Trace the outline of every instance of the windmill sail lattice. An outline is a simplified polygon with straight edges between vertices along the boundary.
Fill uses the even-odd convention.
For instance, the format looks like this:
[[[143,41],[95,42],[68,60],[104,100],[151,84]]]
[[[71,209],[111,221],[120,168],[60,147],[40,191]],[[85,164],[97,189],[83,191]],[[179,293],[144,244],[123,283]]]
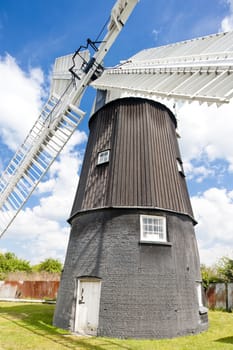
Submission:
[[[64,103],[63,99],[52,95],[44,107],[38,119],[31,130],[28,136],[16,153],[1,177],[0,181],[1,195],[0,199],[1,203],[1,213],[0,228],[3,233],[22,207],[40,181],[75,130],[84,115],[84,113],[76,107],[70,104],[66,108],[62,108]]]
[[[106,34],[93,57],[88,61],[89,55],[88,51],[81,52],[78,56],[69,55],[60,58],[56,60],[54,71],[50,98],[44,107],[38,119],[29,133],[27,137],[16,153],[6,169],[3,173],[0,179],[0,237],[4,233],[16,216],[31,194],[72,135],[85,114],[85,113],[78,108],[83,94],[86,88],[90,83],[96,73],[98,73],[104,57],[120,32],[136,4],[138,0],[123,1],[125,0],[118,0],[112,10]],[[74,80],[69,70],[73,62],[74,64],[73,71],[79,79]],[[91,63],[86,70],[82,69],[82,62]]]
[[[212,35],[161,47],[144,50],[112,69],[106,69],[102,76],[91,84],[98,89],[106,89],[114,92],[118,91],[121,96],[141,96],[154,99],[163,98],[190,101],[206,102],[209,104],[215,103],[218,105],[229,102],[233,95],[233,32]]]

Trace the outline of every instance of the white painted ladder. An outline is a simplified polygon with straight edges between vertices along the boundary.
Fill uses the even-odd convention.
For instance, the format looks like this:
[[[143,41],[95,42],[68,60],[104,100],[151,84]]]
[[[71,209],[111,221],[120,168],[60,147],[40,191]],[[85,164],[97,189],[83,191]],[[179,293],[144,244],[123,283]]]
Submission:
[[[70,104],[64,108],[64,103],[63,99],[55,96],[51,96],[42,111],[38,119],[31,130],[28,136],[18,150],[2,175],[0,179],[0,228],[1,234],[3,234],[36,187],[51,165],[63,148],[71,136],[82,119],[85,113],[76,107]]]
[[[18,150],[0,179],[0,237],[4,233],[16,216],[31,194],[74,132],[83,117],[85,113],[78,108],[83,94],[86,88],[97,74],[99,74],[103,59],[122,29],[125,23],[139,0],[117,0],[112,10],[106,33],[98,48],[92,43],[96,51],[93,57],[89,60],[89,51],[82,51],[77,55],[68,55],[57,59],[55,63],[51,93],[49,100],[45,105],[38,119],[24,142]],[[69,69],[73,63],[72,72],[78,79],[74,81]],[[87,63],[86,69],[83,68],[83,62]]]

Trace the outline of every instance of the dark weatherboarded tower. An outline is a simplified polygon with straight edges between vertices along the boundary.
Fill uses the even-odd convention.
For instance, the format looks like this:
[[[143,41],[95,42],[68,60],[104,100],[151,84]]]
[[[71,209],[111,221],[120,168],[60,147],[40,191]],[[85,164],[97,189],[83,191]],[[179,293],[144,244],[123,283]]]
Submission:
[[[186,186],[176,134],[176,119],[169,109],[163,105],[150,100],[139,98],[123,98],[110,102],[95,112],[89,121],[90,133],[79,184],[69,221],[72,229],[53,323],[60,327],[87,334],[97,334],[102,336],[150,338],[173,337],[185,334],[196,333],[207,328],[207,316],[201,302],[201,282],[199,260],[194,228],[195,223]]]

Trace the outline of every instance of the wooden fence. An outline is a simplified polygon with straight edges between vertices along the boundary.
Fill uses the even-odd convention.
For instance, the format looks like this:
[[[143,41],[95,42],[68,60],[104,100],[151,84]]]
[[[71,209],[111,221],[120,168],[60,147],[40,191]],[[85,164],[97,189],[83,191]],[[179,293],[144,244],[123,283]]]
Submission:
[[[23,299],[27,298],[36,299],[56,299],[59,286],[59,281],[60,275],[54,275],[53,277],[48,275],[33,276],[36,278],[32,278],[32,275],[27,277],[23,276],[25,280],[13,280],[13,278],[6,281],[0,281],[0,299],[9,298]],[[214,309],[221,309],[229,311],[233,311],[233,283],[211,283],[205,293],[205,304],[207,308]],[[38,280],[39,278],[44,280]]]
[[[233,311],[233,283],[211,283],[205,293],[206,297],[206,306],[211,309],[221,309],[229,311]]]
[[[56,299],[59,285],[59,281],[0,281],[0,299],[29,299]]]

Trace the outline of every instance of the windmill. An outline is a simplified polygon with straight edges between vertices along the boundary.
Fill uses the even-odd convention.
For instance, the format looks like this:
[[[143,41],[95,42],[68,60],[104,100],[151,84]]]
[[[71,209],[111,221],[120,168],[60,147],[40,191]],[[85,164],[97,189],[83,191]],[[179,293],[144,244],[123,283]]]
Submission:
[[[195,222],[186,186],[185,177],[177,140],[175,115],[160,99],[173,99],[221,104],[229,102],[233,94],[232,68],[233,64],[232,33],[222,33],[140,52],[126,61],[111,69],[103,69],[103,58],[116,38],[136,4],[137,0],[118,0],[112,10],[106,36],[100,43],[89,40],[73,54],[58,58],[55,63],[50,97],[25,141],[16,153],[0,180],[1,195],[0,200],[1,213],[0,227],[3,234],[75,130],[85,113],[78,108],[86,86],[91,85],[98,90],[93,113],[89,122],[90,133],[79,184],[70,216],[71,232],[54,318],[54,325],[81,333],[120,337],[137,337],[150,338],[169,337],[200,332],[208,327],[207,310],[203,307],[201,295],[201,280],[198,253],[194,229]]]

